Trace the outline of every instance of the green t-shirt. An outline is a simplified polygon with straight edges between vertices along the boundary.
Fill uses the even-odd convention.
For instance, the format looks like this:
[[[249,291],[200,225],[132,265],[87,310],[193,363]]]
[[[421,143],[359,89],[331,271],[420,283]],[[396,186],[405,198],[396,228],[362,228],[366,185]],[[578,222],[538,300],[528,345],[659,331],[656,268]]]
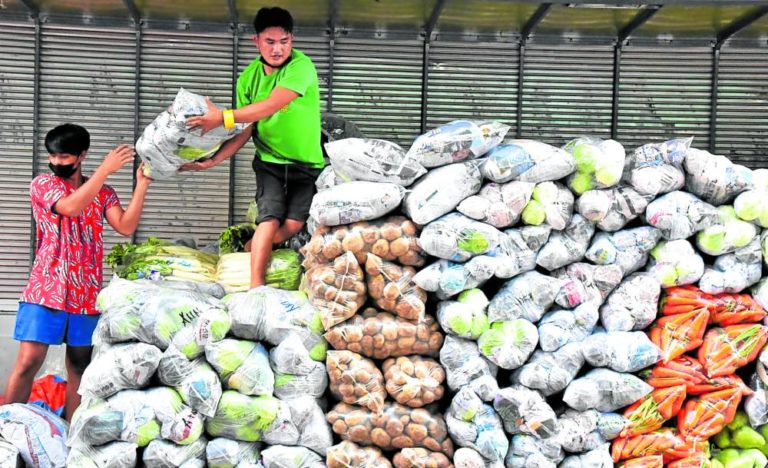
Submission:
[[[289,63],[274,71],[269,75],[265,74],[262,62],[257,57],[240,75],[237,82],[237,108],[267,99],[276,86],[296,92],[299,96],[282,109],[270,116],[255,123],[254,140],[256,151],[262,161],[281,164],[302,163],[315,168],[321,168],[325,165],[321,147],[321,118],[318,79],[316,69],[310,58],[298,50],[294,48]]]

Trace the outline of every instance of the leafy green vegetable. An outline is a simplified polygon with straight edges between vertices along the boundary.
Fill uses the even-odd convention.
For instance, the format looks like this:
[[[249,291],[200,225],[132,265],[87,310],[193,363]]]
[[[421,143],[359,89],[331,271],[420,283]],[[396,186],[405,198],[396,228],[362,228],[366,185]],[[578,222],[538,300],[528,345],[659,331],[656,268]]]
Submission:
[[[245,244],[254,236],[256,225],[254,224],[247,223],[229,227],[220,234],[218,239],[219,245],[219,251],[221,255],[237,252],[244,252]]]

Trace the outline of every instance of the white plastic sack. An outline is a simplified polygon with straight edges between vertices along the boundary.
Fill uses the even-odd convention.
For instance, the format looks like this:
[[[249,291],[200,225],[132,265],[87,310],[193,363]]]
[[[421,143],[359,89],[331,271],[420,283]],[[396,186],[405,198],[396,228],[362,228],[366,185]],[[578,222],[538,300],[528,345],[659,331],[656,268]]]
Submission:
[[[734,208],[729,205],[723,205],[718,208],[720,215],[719,221],[711,226],[697,233],[696,238],[696,245],[704,253],[715,256],[733,252],[746,246],[758,235],[758,228],[753,224],[739,219],[736,215]],[[768,197],[764,200],[768,203]]]
[[[101,354],[91,362],[83,373],[78,393],[84,396],[94,398],[106,398],[124,389],[136,389],[145,386],[156,371],[160,361],[162,353],[158,347],[143,343],[131,343],[129,344],[117,344]]]
[[[563,148],[574,156],[576,171],[568,179],[568,184],[575,194],[581,194],[589,190],[607,188],[614,186],[620,181],[623,171],[625,160],[625,151],[622,145],[614,140],[603,140],[592,137],[581,137],[570,141]]]
[[[616,265],[592,265],[588,263],[578,262],[569,265],[552,273],[554,277],[560,279],[562,285],[556,297],[556,303],[563,308],[572,308],[584,303],[590,302],[599,307],[613,290],[622,281],[622,270]]]
[[[318,193],[320,192],[344,183],[347,182],[337,175],[332,166],[329,165],[324,168],[316,179],[315,184]],[[310,229],[308,232],[313,233],[315,229]]]
[[[624,169],[623,181],[629,183],[640,194],[653,196],[681,189],[684,185],[685,178],[682,166],[691,144],[692,138],[668,140],[662,143],[651,143],[643,145],[635,149],[633,153],[628,155]]]
[[[575,380],[567,387],[563,396],[563,401],[572,408],[578,411],[585,411],[589,409],[595,409],[602,412],[612,412],[631,404],[653,391],[652,387],[632,374],[620,373],[607,369],[601,368],[592,370],[583,377]]]
[[[525,182],[513,181],[502,184],[492,182],[483,186],[478,193],[463,200],[457,207],[457,211],[473,219],[487,223],[495,227],[500,228],[511,226],[518,222],[523,210],[530,200],[535,184]]]
[[[405,194],[405,190],[402,186],[390,183],[384,183],[356,181],[335,186],[316,194],[313,199],[310,209],[310,216],[323,226],[334,226],[379,218],[393,210],[401,203]]]
[[[0,439],[0,466],[11,468],[19,468],[22,464],[21,458],[19,450],[12,444],[4,439]],[[93,465],[81,465],[89,468]],[[69,463],[69,456],[66,462]],[[123,467],[115,467],[119,468]]]
[[[553,439],[542,439],[525,434],[518,434],[513,436],[510,445],[510,449],[505,459],[505,467],[510,468],[557,468],[559,462],[563,459],[565,455],[559,444]]]
[[[600,413],[595,410],[588,410],[581,412],[568,409],[559,417],[560,425],[557,440],[567,452],[579,453],[593,450],[603,446],[606,442],[616,438],[628,422],[622,415],[614,413]]]
[[[479,164],[476,160],[463,163],[453,164],[432,170],[424,177],[414,184],[403,200],[403,212],[416,223],[422,225],[426,224],[452,211],[466,198],[477,193],[481,188],[482,176],[479,170]]]
[[[261,457],[258,443],[243,442],[225,438],[214,438],[207,443],[206,450],[206,459],[207,463],[210,468],[233,468],[237,467],[244,468],[256,468]]]
[[[691,148],[688,152],[685,159],[686,180],[685,189],[712,205],[720,205],[732,202],[737,195],[753,187],[753,171],[745,166],[734,164],[726,157],[712,154],[707,151]]]
[[[453,461],[455,468],[503,468],[504,466],[503,462],[495,463],[490,463],[475,450],[467,447],[463,447],[456,450],[454,454]]]
[[[765,309],[768,308],[768,277],[759,281],[756,285],[752,287],[750,292],[755,300],[759,305]]]
[[[206,433],[213,437],[224,437],[247,442],[261,441],[265,433],[277,420],[282,406],[280,400],[270,396],[253,397],[241,394],[235,391],[224,391],[214,416],[206,420]]]
[[[451,390],[456,391],[465,386],[469,387],[484,401],[492,401],[499,389],[496,377],[498,367],[480,355],[476,342],[462,339],[449,335],[445,339],[443,346],[440,351],[440,362],[446,370],[446,381]]]
[[[409,150],[407,156],[415,159],[427,168],[437,167],[465,160],[478,158],[501,143],[510,127],[499,122],[489,121],[455,120],[432,130],[416,138]]]
[[[524,319],[517,319],[509,321],[491,323],[490,329],[483,333],[478,340],[478,346],[485,357],[498,366],[504,369],[515,369],[523,365],[534,351],[538,342],[538,332],[536,326]]]
[[[304,447],[292,447],[280,445],[274,445],[262,451],[262,461],[264,468],[323,468],[326,466],[322,457],[310,450]]]
[[[565,458],[559,466],[561,468],[613,468],[614,466],[610,451],[610,444],[604,444],[603,446],[594,449],[582,454],[576,455],[571,455]]]
[[[493,149],[486,154],[486,159],[481,168],[484,177],[498,183],[502,183],[514,180],[525,182],[536,183],[558,180],[567,176],[575,170],[575,162],[572,155],[564,150],[538,141],[523,139],[514,139]]]
[[[502,422],[500,418],[491,405],[485,404],[469,387],[464,387],[455,395],[445,416],[447,428],[452,439],[458,446],[471,448],[476,450],[486,459],[491,462],[502,462],[509,448],[509,442],[504,432]]]
[[[228,338],[215,343],[209,344],[206,348],[206,359],[216,370],[220,377],[225,388],[235,390],[246,395],[273,395],[275,378],[269,362],[269,356],[265,348],[259,343],[243,340],[237,340]]]
[[[488,224],[472,220],[458,213],[450,213],[435,220],[424,227],[419,238],[419,244],[423,250],[429,254],[442,259],[460,262],[464,262],[475,256],[484,254],[498,247],[501,232]]]
[[[594,223],[603,231],[612,232],[623,228],[626,224],[645,212],[649,199],[637,192],[631,187],[621,185],[613,188],[600,190],[591,190],[584,193],[576,200],[575,205],[576,211],[590,221]]]
[[[599,265],[609,265],[614,264],[620,267],[625,276],[638,270],[647,263],[648,254],[657,244],[661,238],[661,234],[658,229],[648,226],[641,227],[619,231],[611,234],[605,233],[597,233],[593,239],[590,246],[585,254],[585,258]]]
[[[426,291],[435,292],[440,299],[446,299],[467,290],[481,286],[494,275],[498,262],[493,258],[483,255],[471,259],[465,263],[456,263],[445,260],[440,260],[419,271],[413,278],[413,282]]]
[[[758,282],[761,278],[763,257],[759,241],[756,237],[746,246],[730,254],[723,255],[716,258],[713,267],[707,267],[699,282],[699,286],[702,291],[709,294],[732,293],[738,293]]]
[[[593,225],[580,215],[575,214],[564,231],[558,231],[551,234],[548,241],[539,251],[537,255],[536,263],[550,271],[560,268],[574,262],[578,261],[584,257],[595,229]]]
[[[558,423],[556,415],[552,409],[540,393],[519,385],[514,385],[500,390],[496,396],[493,403],[494,408],[502,420],[506,431],[511,434],[529,434],[541,439],[548,439],[556,435]]]
[[[151,442],[147,447],[143,455],[143,461],[145,466],[161,468],[167,468],[186,467],[188,463],[192,466],[199,466],[193,462],[200,460],[200,463],[204,463],[204,459],[206,447],[206,440],[202,438],[190,445],[182,446],[163,440],[156,440]]]
[[[540,349],[550,352],[557,350],[569,343],[578,343],[591,334],[599,318],[599,313],[595,304],[587,302],[578,306],[572,310],[554,310],[544,315],[538,325]]]
[[[409,187],[418,177],[426,173],[426,169],[414,159],[406,156],[406,152],[399,145],[385,140],[362,138],[347,138],[330,142],[324,145],[334,171],[342,180],[353,181],[387,182]]]
[[[310,396],[314,398],[322,398],[328,384],[328,378],[323,364],[312,359],[298,335],[293,334],[288,336],[284,341],[270,351],[269,356],[270,364],[274,373],[275,379],[274,394],[280,399],[290,399],[302,396]]]
[[[150,177],[157,180],[172,178],[178,174],[178,168],[186,163],[200,160],[214,155],[224,142],[242,132],[249,124],[237,124],[231,129],[226,129],[221,125],[202,135],[200,130],[191,131],[186,124],[187,118],[205,114],[208,110],[205,97],[180,88],[171,106],[160,114],[146,127],[136,143],[135,148],[145,165],[145,173]]]
[[[561,280],[534,271],[530,271],[515,277],[508,281],[498,292],[491,301],[488,308],[488,317],[491,322],[505,321],[523,318],[531,322],[537,322],[552,305],[563,283]]]
[[[634,332],[627,332],[619,331],[607,332],[602,329],[597,329],[581,343],[583,355],[587,363],[595,367],[606,367],[619,372],[636,372],[656,364],[661,358],[661,351],[656,345],[652,343],[646,334],[640,331]]]
[[[160,361],[157,374],[160,381],[165,385],[175,388],[185,403],[195,410],[208,417],[212,417],[215,413],[222,391],[221,383],[217,373],[213,369],[202,357],[190,361],[176,349],[170,347],[163,355]]]
[[[645,330],[656,318],[661,290],[661,285],[656,277],[648,273],[635,273],[626,278],[622,282],[611,294],[604,305],[600,307],[600,316],[603,327],[609,331],[622,331]]]
[[[287,400],[280,400],[281,408],[288,408],[290,418],[287,421],[279,417],[264,434],[264,442],[275,446],[279,444],[305,447],[324,456],[328,449],[333,445],[331,428],[326,420],[324,411],[320,407],[317,400],[308,396],[304,396]]]
[[[715,207],[702,201],[690,193],[679,191],[675,191],[660,197],[648,204],[645,215],[646,222],[660,230],[664,238],[668,240],[686,239],[695,233],[718,223],[721,216]]]
[[[501,235],[498,247],[487,254],[496,261],[495,276],[503,279],[507,279],[527,271],[533,270],[536,266],[536,257],[539,250],[548,241],[551,231],[551,227],[546,225],[526,226],[519,228],[505,230]]]
[[[768,227],[768,204],[765,203],[768,198],[768,169],[755,169],[753,172],[753,189],[740,193],[734,201],[734,206],[735,212],[740,219],[752,222],[758,226],[764,228]]]
[[[543,182],[536,185],[530,198],[521,215],[523,222],[528,225],[532,225],[536,226],[545,223],[552,227],[552,229],[559,231],[565,229],[569,224],[573,213],[574,203],[574,197],[572,192],[565,186],[557,182]]]
[[[466,291],[467,294],[462,293],[459,297],[459,301],[442,301],[438,303],[437,312],[436,316],[441,327],[445,333],[462,338],[476,340],[490,327],[490,323],[486,311],[489,302],[482,291],[478,289],[474,289]],[[464,299],[462,302],[462,295]]]
[[[72,448],[69,452],[66,463],[67,468],[135,468],[137,460],[136,444],[125,442],[114,442],[96,447],[84,446]]]
[[[701,278],[704,272],[704,262],[701,256],[696,253],[691,244],[686,240],[676,240],[667,242],[661,241],[650,253],[650,259],[647,270],[653,274],[664,288],[696,283]]]
[[[581,343],[569,343],[552,352],[546,352],[539,349],[535,351],[529,360],[524,365],[513,372],[511,378],[511,383],[523,385],[533,390],[537,390],[547,397],[564,389],[575,377],[584,364],[584,357],[581,351]]]
[[[56,468],[65,466],[67,454],[67,424],[63,419],[34,405],[15,403],[0,406],[0,436],[15,446],[26,464],[41,468]]]

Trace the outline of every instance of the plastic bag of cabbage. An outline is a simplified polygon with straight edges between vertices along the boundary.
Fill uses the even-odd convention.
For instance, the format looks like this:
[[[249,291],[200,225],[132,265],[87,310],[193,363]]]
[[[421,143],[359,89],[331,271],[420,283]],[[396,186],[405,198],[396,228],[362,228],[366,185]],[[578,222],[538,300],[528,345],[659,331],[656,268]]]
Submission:
[[[132,468],[136,466],[137,456],[136,450],[137,444],[126,442],[113,442],[97,447],[81,446],[72,448],[67,458],[66,466],[72,468],[100,468],[104,467],[117,468]]]
[[[644,332],[627,332],[619,331],[607,332],[599,327],[582,342],[582,352],[586,362],[595,367],[603,367],[612,369],[618,372],[636,372],[657,363],[661,358],[661,350],[653,344]]]
[[[627,156],[622,180],[630,185],[640,194],[653,196],[681,189],[685,183],[685,178],[682,166],[691,144],[692,138],[668,140],[662,143],[651,143],[640,146],[631,154]]]
[[[573,156],[565,150],[533,140],[515,139],[507,142],[492,149],[488,152],[481,168],[484,177],[496,183],[503,183],[515,180],[531,183],[537,183],[558,180],[567,176],[575,170],[576,166]]]
[[[410,156],[406,156],[406,152],[398,145],[384,140],[356,138],[347,138],[327,143],[324,146],[334,171],[343,181],[355,181],[386,182],[404,186],[409,186],[427,170],[416,160]]]
[[[66,422],[54,414],[46,411],[37,406],[17,403],[0,406],[0,435],[17,449],[22,458],[27,465],[44,468],[57,468],[65,466],[67,454],[66,440],[68,435]]]
[[[576,200],[575,206],[577,211],[588,220],[596,224],[599,229],[610,232],[616,231],[622,228],[629,222],[643,214],[650,198],[640,194],[630,187],[626,186],[619,186],[614,188],[599,190],[591,190],[584,193]]]
[[[273,394],[275,378],[269,363],[269,357],[267,351],[260,343],[227,338],[218,342],[209,344],[206,348],[206,359],[217,371],[225,388],[235,390],[246,395],[262,395],[269,396]]]
[[[601,413],[595,410],[590,410],[579,412],[568,408],[559,418],[560,426],[556,439],[566,451],[574,453],[586,452],[600,448],[608,441],[615,439],[627,425],[628,420],[618,413]]]
[[[548,396],[563,390],[574,378],[584,364],[584,357],[580,348],[582,343],[569,343],[554,351],[548,352],[537,349],[525,364],[513,372],[511,382],[517,384],[521,384],[529,388],[537,390]]]
[[[210,440],[206,447],[206,459],[207,463],[210,468],[255,468],[260,465],[260,447],[259,443],[251,442],[243,442],[225,438],[215,438]]]
[[[491,326],[486,311],[489,301],[483,292],[477,288],[462,292],[459,296],[457,301],[443,301],[438,304],[437,317],[441,327],[446,333],[462,338],[476,340]]]
[[[293,334],[288,336],[284,341],[270,351],[269,361],[275,376],[274,391],[276,397],[283,399],[289,399],[304,396],[310,396],[314,398],[322,398],[328,384],[328,377],[324,365],[312,359],[298,335]]]
[[[149,443],[143,454],[143,461],[145,466],[164,468],[196,468],[205,466],[205,452],[207,443],[205,438],[201,438],[189,445],[179,445],[163,440],[155,440]]]
[[[684,164],[686,172],[686,189],[704,201],[716,205],[720,205],[732,202],[737,195],[753,187],[753,171],[741,165],[733,164],[727,157],[714,155],[706,151],[691,148],[686,155]]]
[[[480,157],[501,143],[509,130],[509,126],[498,122],[490,121],[456,120],[434,129],[416,138],[409,150],[407,155],[419,162],[426,168],[431,168]]]
[[[482,177],[479,168],[480,163],[475,160],[462,163],[452,164],[432,170],[428,174],[413,185],[403,201],[403,212],[416,223],[422,225],[426,224],[453,210],[466,198],[477,193],[481,189]]]
[[[584,376],[575,380],[568,385],[563,396],[563,401],[572,408],[578,411],[585,411],[591,409],[595,409],[602,412],[612,412],[629,405],[638,400],[652,391],[652,387],[632,374],[620,373],[604,368],[598,368],[591,371]]]
[[[93,360],[83,373],[78,393],[86,397],[95,398],[106,398],[122,390],[143,388],[156,371],[163,353],[155,346],[143,343],[131,343],[112,346]]]
[[[517,223],[524,209],[529,202],[533,193],[535,185],[527,182],[512,181],[504,184],[490,183],[483,186],[477,195],[466,197],[458,204],[457,211],[473,219],[487,223],[495,227],[500,228],[511,226]]]
[[[699,286],[702,291],[709,294],[732,293],[738,293],[759,281],[762,273],[762,265],[763,255],[761,251],[759,239],[755,238],[748,245],[733,252],[716,258],[712,267],[706,267],[704,272],[699,282]]]
[[[508,229],[503,232],[499,240],[499,245],[487,254],[497,262],[494,271],[496,277],[503,279],[511,278],[521,273],[533,270],[536,266],[536,258],[539,251],[548,240],[551,233],[551,227],[547,225],[539,226],[525,226],[521,228]]]
[[[541,439],[548,439],[556,435],[558,427],[557,416],[541,394],[518,384],[513,386],[501,389],[494,398],[493,406],[503,422],[505,430],[511,434],[529,434]]]
[[[224,142],[245,130],[249,124],[237,124],[231,129],[226,129],[221,125],[202,135],[199,130],[190,130],[186,123],[187,118],[205,114],[208,110],[205,97],[180,88],[171,106],[160,114],[146,127],[136,143],[136,151],[145,165],[145,175],[158,180],[172,178],[178,174],[178,168],[183,164],[212,156]]]
[[[173,348],[169,348],[162,356],[159,364],[157,374],[160,382],[177,390],[183,401],[193,409],[208,417],[213,416],[222,394],[222,387],[218,375],[208,363],[201,357],[191,360]]]
[[[550,271],[563,267],[579,260],[584,256],[589,246],[589,243],[594,233],[595,227],[579,214],[574,214],[571,218],[569,223],[564,231],[556,231],[551,234],[546,244],[544,244],[537,254],[536,263]]]
[[[442,259],[460,262],[464,262],[475,256],[490,252],[497,247],[502,233],[495,228],[487,224],[472,220],[463,215],[456,213],[451,213],[437,219],[426,226],[422,231],[419,238],[419,244],[423,250],[429,254]]]
[[[359,181],[355,181],[332,187],[315,195],[310,208],[310,216],[323,226],[333,226],[353,223],[359,221],[376,219],[395,209],[401,202],[405,194],[405,190],[402,186],[390,183],[383,183]]]
[[[472,448],[476,450],[487,460],[491,462],[502,462],[508,450],[509,442],[504,432],[502,422],[491,405],[485,404],[469,387],[463,387],[454,397],[445,417],[448,431],[455,443],[460,446]]]
[[[565,455],[564,451],[556,441],[552,439],[543,439],[527,434],[517,434],[512,437],[509,451],[505,459],[505,466],[509,468],[527,468],[531,467],[552,468],[556,468]]]
[[[625,150],[621,144],[613,140],[605,140],[589,137],[583,137],[572,140],[565,145],[564,149],[573,155],[575,162],[576,170],[568,179],[568,186],[578,195],[590,190],[608,188],[618,184],[622,176],[625,162]]]
[[[734,208],[737,215],[740,219],[751,222],[763,228],[768,227],[768,206],[765,202],[768,197],[768,169],[757,169],[753,171],[753,188],[739,194],[734,201]]]
[[[496,273],[498,263],[496,259],[485,255],[472,258],[465,263],[456,263],[445,260],[440,260],[419,271],[413,278],[414,283],[426,291],[435,292],[439,299],[446,299],[467,290],[481,286]]]
[[[661,241],[651,251],[647,271],[651,272],[664,288],[695,283],[701,278],[704,272],[704,262],[702,257],[696,253],[691,244],[686,240],[676,240],[667,242]]]
[[[610,234],[601,232],[596,234],[584,257],[598,265],[610,265],[614,264],[620,267],[623,275],[627,275],[636,271],[646,264],[648,259],[648,254],[657,244],[662,236],[658,229],[648,226],[643,226],[638,228],[623,230]]]
[[[446,380],[450,390],[457,391],[463,387],[467,386],[484,401],[492,401],[499,389],[496,377],[498,370],[497,366],[486,359],[481,355],[476,342],[462,339],[449,335],[445,338],[443,346],[440,351],[440,362],[446,370]]]
[[[573,213],[574,201],[573,193],[560,183],[556,182],[543,182],[536,185],[528,202],[521,214],[523,222],[528,225],[538,226],[544,223],[550,226],[555,230],[560,231],[566,228],[569,224]]]

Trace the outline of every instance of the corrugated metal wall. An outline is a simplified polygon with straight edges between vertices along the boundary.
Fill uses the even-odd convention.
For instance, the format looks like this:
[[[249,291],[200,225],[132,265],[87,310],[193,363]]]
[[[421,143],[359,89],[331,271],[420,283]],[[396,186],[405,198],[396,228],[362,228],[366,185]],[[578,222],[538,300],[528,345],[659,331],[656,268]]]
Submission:
[[[86,124],[93,136],[89,170],[116,144],[134,139],[134,109],[138,105],[140,131],[167,105],[181,86],[208,95],[221,106],[231,106],[234,74],[240,71],[257,55],[248,31],[234,38],[232,32],[174,32],[146,29],[141,32],[139,69],[135,67],[137,47],[135,30],[74,27],[48,23],[42,24],[39,138],[33,142],[33,129],[35,26],[30,22],[0,23],[0,169],[0,212],[4,250],[0,251],[0,310],[10,311],[27,278],[31,233],[27,189],[32,173],[32,147],[39,146],[38,172],[48,163],[41,139],[49,128],[66,120]],[[610,136],[613,106],[613,47],[609,44],[569,44],[534,41],[526,45],[523,70],[521,127],[517,128],[518,87],[520,50],[518,42],[482,42],[440,38],[430,43],[425,107],[422,111],[423,40],[403,38],[337,37],[332,54],[327,33],[299,31],[295,46],[313,58],[319,74],[324,107],[332,100],[332,111],[355,121],[367,136],[393,140],[407,147],[420,130],[423,111],[427,129],[456,118],[478,117],[503,120],[512,127],[509,133],[557,144],[577,135]],[[712,48],[630,44],[622,50],[619,89],[618,138],[629,150],[642,143],[678,135],[694,135],[697,147],[709,148]],[[235,222],[243,221],[256,184],[250,166],[254,148],[249,144],[229,161],[212,170],[172,182],[157,182],[152,186],[137,238],[190,236],[202,243],[213,241],[232,215]],[[768,50],[725,48],[721,53],[716,150],[753,167],[764,166],[768,144]],[[133,177],[128,167],[112,178],[124,204],[128,204]],[[141,86],[138,98],[133,91],[137,77]],[[108,246],[120,239],[109,233]]]

